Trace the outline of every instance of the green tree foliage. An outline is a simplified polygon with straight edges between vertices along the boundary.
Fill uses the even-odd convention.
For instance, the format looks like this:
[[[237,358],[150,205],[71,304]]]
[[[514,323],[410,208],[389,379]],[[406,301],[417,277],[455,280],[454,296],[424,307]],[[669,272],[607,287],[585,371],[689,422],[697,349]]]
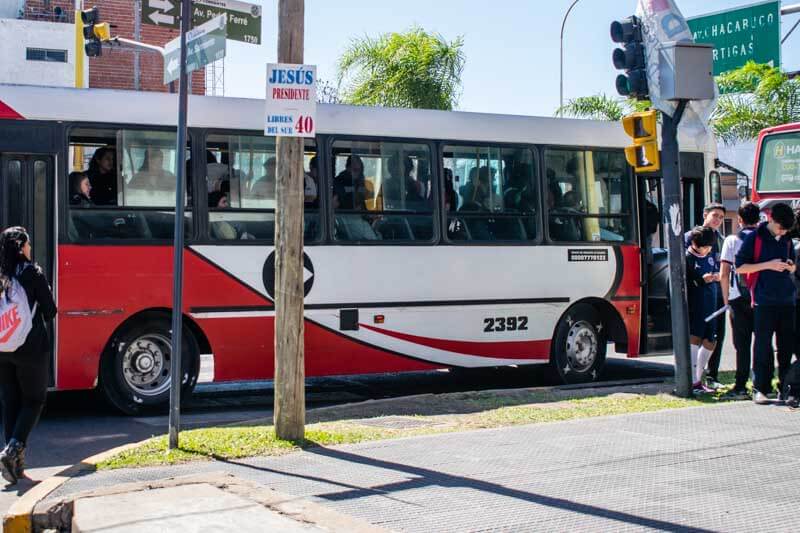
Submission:
[[[461,77],[464,67],[463,38],[459,37],[448,43],[441,35],[428,33],[417,26],[404,33],[388,33],[375,38],[366,37],[352,40],[338,62],[339,92],[343,104],[452,110],[457,103],[461,86]]]
[[[568,100],[566,104],[555,111],[555,116],[613,121],[620,121],[622,117],[633,112],[646,110],[651,105],[649,101],[639,101],[632,99],[613,98],[603,94],[590,96],[580,97]]]
[[[727,144],[756,139],[761,129],[782,124],[800,121],[800,80],[788,78],[780,69],[750,61],[742,67],[716,77],[721,94],[711,120],[711,125],[717,137]]]

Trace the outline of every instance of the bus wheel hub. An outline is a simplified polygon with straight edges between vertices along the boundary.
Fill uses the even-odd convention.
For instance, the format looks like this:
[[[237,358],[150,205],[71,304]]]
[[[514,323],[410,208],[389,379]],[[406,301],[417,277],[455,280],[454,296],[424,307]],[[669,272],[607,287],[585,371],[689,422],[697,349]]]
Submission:
[[[150,334],[140,337],[128,346],[122,360],[122,369],[124,378],[128,385],[138,393],[145,395],[154,395],[163,392],[169,385],[170,339],[161,335]]]
[[[575,371],[585,371],[593,365],[597,357],[598,351],[598,339],[594,330],[588,322],[580,321],[572,324],[567,336],[567,345],[566,354],[570,368]]]

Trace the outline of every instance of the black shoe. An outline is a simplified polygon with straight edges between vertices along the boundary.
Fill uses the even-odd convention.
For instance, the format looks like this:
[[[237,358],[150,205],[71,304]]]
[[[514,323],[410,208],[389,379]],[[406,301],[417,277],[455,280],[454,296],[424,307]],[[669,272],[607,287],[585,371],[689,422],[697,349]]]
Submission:
[[[0,453],[0,473],[4,479],[13,485],[17,483],[18,479],[17,473],[19,466],[19,458],[20,454],[24,449],[24,445],[15,439],[12,438],[4,449]]]
[[[785,405],[794,410],[800,408],[800,398],[799,398],[795,396],[788,396],[785,401]]]
[[[25,458],[25,447],[21,446],[18,450],[17,458],[15,466],[15,475],[18,480],[24,478]]]

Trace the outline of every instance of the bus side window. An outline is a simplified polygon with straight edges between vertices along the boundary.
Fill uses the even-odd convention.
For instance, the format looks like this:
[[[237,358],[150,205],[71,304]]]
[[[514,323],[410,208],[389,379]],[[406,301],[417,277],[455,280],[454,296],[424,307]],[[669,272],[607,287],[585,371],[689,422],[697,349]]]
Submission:
[[[89,198],[68,202],[67,236],[72,240],[172,240],[174,231],[175,177],[177,161],[175,132],[115,129],[75,128],[69,132],[69,172],[86,172],[91,186]],[[188,236],[192,234],[192,219],[191,202],[186,201],[185,228]],[[187,163],[187,199],[191,192],[190,165]]]
[[[617,242],[633,240],[632,182],[630,174],[622,151],[599,150],[595,151],[568,149],[548,149],[545,153],[548,232],[550,239],[557,242]]]
[[[430,149],[428,145],[415,143],[369,141],[336,141],[332,147],[332,160],[334,164],[334,177],[329,198],[334,211],[334,238],[339,241],[432,242],[434,235],[434,203],[432,197],[433,190],[430,186]]]
[[[488,146],[454,146],[445,146],[443,175],[445,180],[443,205],[447,211],[447,236],[451,241],[506,242],[534,241],[537,236],[536,216],[538,203],[536,191],[536,175],[533,154],[529,149]],[[467,177],[462,182],[460,176]]]

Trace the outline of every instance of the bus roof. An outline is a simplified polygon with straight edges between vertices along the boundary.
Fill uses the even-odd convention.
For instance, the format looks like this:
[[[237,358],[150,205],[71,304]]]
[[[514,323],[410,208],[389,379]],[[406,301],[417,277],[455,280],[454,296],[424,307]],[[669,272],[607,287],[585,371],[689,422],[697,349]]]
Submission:
[[[631,141],[618,122],[464,112],[319,104],[317,111],[317,132],[323,134],[337,134],[442,140],[539,144],[619,148],[629,145]],[[0,118],[20,118],[30,120],[46,120],[165,126],[175,126],[177,119],[177,95],[168,93],[98,89],[81,89],[0,84]],[[203,96],[190,96],[188,122],[189,127],[263,131],[265,111],[263,99]],[[682,150],[705,151],[692,138],[681,136],[680,142]]]

